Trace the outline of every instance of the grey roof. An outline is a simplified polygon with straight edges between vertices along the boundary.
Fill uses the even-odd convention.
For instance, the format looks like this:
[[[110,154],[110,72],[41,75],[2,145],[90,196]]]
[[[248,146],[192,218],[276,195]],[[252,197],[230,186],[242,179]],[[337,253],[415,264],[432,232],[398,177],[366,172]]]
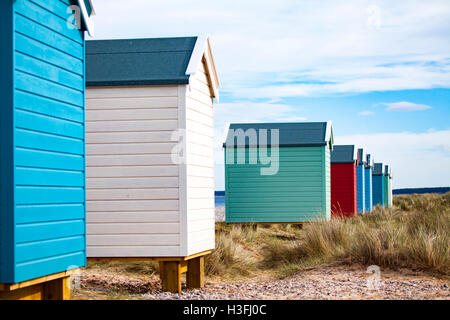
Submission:
[[[383,175],[383,163],[376,163],[374,164],[373,175]]]
[[[239,146],[235,135],[235,131],[241,129],[245,132],[252,129],[256,131],[256,137],[259,139],[260,130],[265,129],[267,130],[267,144],[270,145],[271,139],[271,130],[278,129],[279,131],[279,147],[310,146],[325,146],[333,139],[332,132],[327,138],[327,132],[328,126],[331,133],[331,122],[301,122],[299,123],[248,123],[230,124],[226,142],[224,143],[224,147],[235,146],[242,147],[242,145]],[[249,144],[249,139],[245,138],[245,146],[255,146],[254,143]]]
[[[334,145],[333,150],[331,153],[331,163],[355,163],[356,159],[355,158],[355,146],[353,145]]]
[[[193,52],[197,37],[180,37],[178,38],[127,39],[125,40],[95,40],[86,42],[86,86],[114,86],[137,85],[155,85],[188,84],[189,76],[185,74]]]

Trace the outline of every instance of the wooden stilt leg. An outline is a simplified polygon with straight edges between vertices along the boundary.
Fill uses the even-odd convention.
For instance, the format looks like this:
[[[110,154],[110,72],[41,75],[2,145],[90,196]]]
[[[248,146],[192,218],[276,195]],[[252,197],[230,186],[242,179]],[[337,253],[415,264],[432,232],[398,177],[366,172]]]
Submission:
[[[159,267],[160,279],[162,283],[164,279],[164,263],[161,261],[159,261]]]
[[[71,300],[71,282],[70,277],[65,277],[59,279],[53,280],[43,284],[44,286],[44,300]]]
[[[38,284],[33,286],[27,287],[21,289],[10,291],[0,291],[0,300],[42,300],[42,284]]]
[[[178,261],[163,261],[163,279],[162,283],[164,291],[167,291],[173,293],[181,293],[181,263]]]
[[[197,288],[203,288],[204,286],[204,256],[196,258],[195,258],[188,261],[188,268],[186,278],[187,283],[187,287],[192,289]]]

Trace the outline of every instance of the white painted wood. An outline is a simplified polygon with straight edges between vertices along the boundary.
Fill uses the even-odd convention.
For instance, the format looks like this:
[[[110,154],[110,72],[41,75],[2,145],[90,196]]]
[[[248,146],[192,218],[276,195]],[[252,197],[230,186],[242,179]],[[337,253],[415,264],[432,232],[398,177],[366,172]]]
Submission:
[[[120,234],[118,235],[88,235],[88,241],[91,246],[144,246],[150,243],[157,243],[161,246],[174,246],[179,245],[179,238],[178,234],[151,234],[147,235],[135,234],[128,234],[124,235]]]
[[[97,98],[103,99],[108,98],[125,98],[148,97],[178,97],[178,87],[175,85],[171,86],[135,86],[113,87],[91,87],[86,90],[86,99]]]
[[[128,132],[151,131],[172,131],[177,129],[178,122],[175,120],[142,120],[138,121],[106,121],[90,122],[86,122],[86,133],[95,132]]]
[[[113,167],[109,166],[95,167],[86,167],[86,178],[101,178],[124,177],[178,177],[178,167],[175,165],[167,165],[165,166],[119,166]]]
[[[179,210],[178,200],[163,200],[157,199],[159,200],[112,200],[104,201],[90,200],[86,202],[86,210],[91,212],[100,211],[116,212],[129,211],[145,211],[168,210]]]
[[[179,246],[172,246],[162,245],[158,246],[154,245],[150,246],[139,246],[133,245],[131,246],[88,246],[86,251],[88,257],[175,257],[179,256]]]
[[[218,81],[208,41],[194,73],[190,78],[190,85],[168,86],[139,86],[88,88],[86,94],[86,191],[87,257],[176,257],[189,255],[214,248],[214,140],[213,97],[218,98]],[[186,158],[182,163],[174,162],[173,151],[182,148]]]
[[[150,189],[90,189],[86,196],[86,200],[95,200],[99,201],[116,200],[158,200],[162,199],[167,200],[178,200],[178,188],[171,188],[159,189],[154,188]]]
[[[160,223],[175,222],[179,222],[179,211],[148,211],[136,212],[138,211],[130,212],[122,211],[120,212],[91,212],[87,215],[86,219],[87,223]]]
[[[133,109],[160,109],[164,108],[169,109],[176,109],[178,97],[177,96],[165,97],[160,97],[154,96],[147,97],[137,97],[115,98],[108,97],[100,98],[91,98],[86,101],[86,105],[89,110],[100,110]]]
[[[179,234],[179,223],[144,223],[140,222],[138,223],[93,223],[87,224],[87,235],[104,234]]]
[[[104,111],[106,110],[90,110],[86,112],[86,121],[111,121],[134,120],[138,121],[143,120],[177,120],[177,109],[166,109],[142,109],[110,110]]]
[[[117,132],[99,133],[95,133],[91,132],[86,138],[86,144],[97,144],[120,143],[140,143],[151,142],[158,143],[170,142],[175,141],[175,139],[170,131],[155,132],[148,131],[144,132]]]
[[[86,164],[89,168],[89,166],[134,166],[165,165],[172,165],[172,158],[171,154],[165,154],[161,155],[157,154],[158,155],[113,155],[105,156],[91,155],[86,158]]]
[[[124,144],[123,143],[119,144],[86,144],[86,155],[120,155],[125,154],[129,155],[142,154],[170,154],[177,144],[175,143],[137,143],[139,144],[128,143]]]
[[[119,178],[116,177],[112,178],[86,178],[86,189],[96,189],[113,188],[117,189],[126,188],[174,188],[178,187],[178,177],[150,177]]]

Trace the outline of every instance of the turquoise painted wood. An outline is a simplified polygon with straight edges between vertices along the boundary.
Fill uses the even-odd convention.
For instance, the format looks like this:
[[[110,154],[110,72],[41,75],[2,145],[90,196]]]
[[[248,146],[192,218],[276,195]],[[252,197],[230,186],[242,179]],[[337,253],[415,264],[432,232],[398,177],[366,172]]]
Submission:
[[[357,169],[357,210],[358,214],[363,214],[365,211],[365,180],[364,165],[358,165],[356,171]]]
[[[267,165],[261,164],[258,148],[225,148],[226,204],[226,223],[287,223],[306,222],[320,220],[331,220],[331,189],[330,146],[319,146],[317,147],[279,147],[279,160]],[[278,166],[278,172],[273,175],[261,175],[261,167]],[[237,164],[237,152],[245,152],[246,164]],[[256,163],[252,164],[248,159],[251,152],[255,157]],[[267,154],[272,155],[270,147]]]
[[[389,207],[390,205],[389,188],[389,175],[387,174],[386,176],[386,173],[383,177],[383,181],[384,185],[383,187],[384,197],[384,202],[383,202],[385,207]]]
[[[378,206],[376,205],[384,206],[384,179],[383,175],[373,175],[373,206]]]
[[[68,270],[86,265],[85,242],[85,174],[84,98],[85,87],[84,30],[67,28],[68,6],[77,3],[66,0],[1,0],[0,13],[2,47],[0,76],[2,103],[1,113],[0,180],[0,283],[15,283]]]
[[[373,208],[373,187],[372,172],[372,168],[370,165],[369,167],[365,167],[364,171],[365,187],[365,212],[372,212]]]

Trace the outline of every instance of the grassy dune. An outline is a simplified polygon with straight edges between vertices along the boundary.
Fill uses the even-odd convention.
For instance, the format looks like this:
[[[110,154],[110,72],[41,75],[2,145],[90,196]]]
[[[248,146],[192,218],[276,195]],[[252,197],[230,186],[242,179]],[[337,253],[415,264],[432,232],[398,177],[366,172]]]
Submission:
[[[450,193],[442,195],[429,194],[425,195],[400,196],[394,197],[394,208],[376,207],[373,213],[349,219],[336,219],[329,222],[306,224],[303,229],[290,225],[259,226],[256,230],[251,226],[246,227],[218,224],[216,228],[216,250],[207,259],[207,275],[225,277],[244,276],[265,270],[277,273],[282,276],[290,274],[301,269],[323,263],[338,261],[345,261],[391,268],[410,268],[423,270],[438,274],[448,275],[450,271],[450,254],[449,250],[450,226]]]

